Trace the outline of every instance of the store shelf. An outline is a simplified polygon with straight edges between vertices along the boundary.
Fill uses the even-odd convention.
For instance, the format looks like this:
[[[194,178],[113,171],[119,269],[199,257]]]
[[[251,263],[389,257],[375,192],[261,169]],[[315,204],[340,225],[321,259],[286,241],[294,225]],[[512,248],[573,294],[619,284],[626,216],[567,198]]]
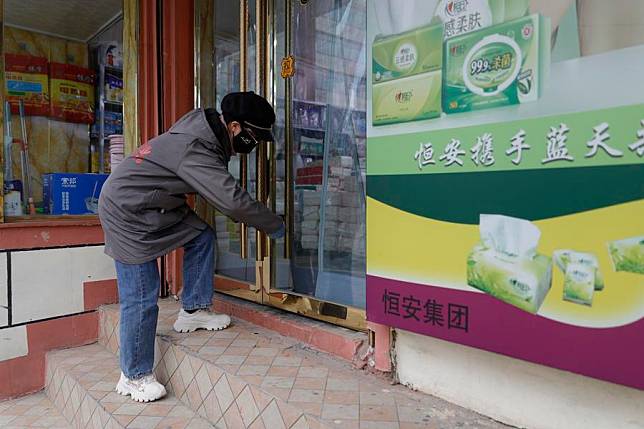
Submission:
[[[105,71],[107,72],[123,74],[123,69],[118,68],[111,66],[105,65]]]
[[[294,125],[293,128],[302,130],[309,131],[322,132],[322,133],[326,132],[326,130],[321,128],[313,127],[309,127],[297,125]]]
[[[111,43],[109,42],[95,46],[93,53],[96,59],[98,80],[97,85],[97,99],[98,101],[96,111],[97,121],[93,127],[91,135],[94,142],[90,149],[90,153],[94,153],[98,152],[98,172],[103,173],[106,167],[106,148],[109,135],[122,133],[123,113],[123,102],[113,99],[108,99],[108,95],[112,98],[121,98],[111,94],[112,90],[123,88],[113,81],[120,80],[122,85],[123,73],[123,69],[115,67],[106,63],[107,52]],[[107,85],[111,89],[106,89]]]

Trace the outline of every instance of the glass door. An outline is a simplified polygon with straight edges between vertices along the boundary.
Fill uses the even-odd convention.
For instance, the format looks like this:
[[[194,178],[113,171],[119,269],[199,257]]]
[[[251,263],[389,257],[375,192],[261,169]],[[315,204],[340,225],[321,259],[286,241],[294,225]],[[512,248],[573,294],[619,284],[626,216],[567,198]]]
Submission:
[[[258,91],[259,78],[256,69],[258,22],[258,0],[198,0],[195,4],[195,51],[196,105],[203,107],[212,107],[219,110],[223,97],[230,92],[243,91]],[[262,301],[261,287],[258,283],[256,259],[264,256],[257,253],[257,241],[259,234],[250,226],[237,223],[217,211],[200,199],[197,203],[197,212],[213,226],[217,234],[216,289],[258,302]],[[229,164],[229,171],[251,195],[258,197],[257,172],[257,154],[264,151],[257,151],[247,156],[233,156]]]
[[[256,198],[266,203],[288,223],[285,239],[268,241],[265,235],[243,225],[236,224],[201,201],[197,204],[198,212],[216,228],[219,241],[215,290],[356,329],[365,329],[365,160],[366,82],[365,78],[366,0],[321,0],[307,2],[295,0],[196,0],[196,98],[198,106],[219,107],[222,98],[230,91],[252,90],[266,97],[275,107],[277,120],[274,130],[275,142],[259,146],[249,157],[231,160],[230,171]]]
[[[354,328],[363,328],[366,289],[365,242],[366,81],[365,77],[366,0],[320,0],[313,2],[287,0],[275,2],[273,20],[274,92],[277,115],[273,189],[276,210],[288,220],[287,237],[271,244],[272,267],[271,280],[265,300],[269,304]],[[290,65],[294,65],[292,76],[287,73]]]

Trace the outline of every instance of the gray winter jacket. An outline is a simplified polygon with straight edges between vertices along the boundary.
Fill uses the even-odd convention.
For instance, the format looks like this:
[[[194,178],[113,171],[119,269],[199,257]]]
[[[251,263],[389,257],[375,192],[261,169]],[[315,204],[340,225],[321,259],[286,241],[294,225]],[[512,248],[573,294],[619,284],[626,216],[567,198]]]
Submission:
[[[137,264],[150,261],[182,246],[200,234],[207,226],[186,203],[186,194],[199,194],[217,209],[235,220],[246,223],[270,234],[279,231],[283,220],[249,195],[229,172],[227,167],[231,156],[231,150],[226,128],[218,122],[214,130],[208,125],[203,109],[196,109],[186,114],[167,132],[151,140],[122,162],[109,177],[102,189],[99,201],[99,215],[105,235],[105,253],[122,263]]]

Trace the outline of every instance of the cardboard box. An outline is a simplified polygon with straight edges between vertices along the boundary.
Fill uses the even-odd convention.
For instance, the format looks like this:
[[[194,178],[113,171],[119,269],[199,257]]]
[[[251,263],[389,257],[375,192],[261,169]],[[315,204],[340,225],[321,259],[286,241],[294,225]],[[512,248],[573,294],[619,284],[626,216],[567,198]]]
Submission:
[[[336,177],[343,178],[352,176],[352,168],[336,167],[331,167],[330,176],[332,177]]]
[[[342,207],[339,212],[340,220],[346,223],[351,223],[356,224],[360,223],[362,217],[361,215],[362,211],[357,208],[353,207]]]
[[[98,201],[101,189],[108,177],[106,174],[51,173],[43,175],[43,195],[44,199],[43,203],[45,213],[53,215],[72,215],[97,214],[98,210]]]
[[[306,220],[300,223],[300,228],[303,234],[317,234],[319,229],[319,222],[315,220]]]
[[[356,192],[347,192],[343,194],[342,199],[342,205],[346,207],[360,208],[362,203],[362,199],[360,195]]]
[[[329,206],[341,206],[342,204],[342,191],[333,191],[335,192],[330,192],[327,194],[327,198],[326,205]]]
[[[331,167],[347,168],[350,169],[353,167],[353,158],[350,156],[339,156],[331,159],[330,163]]]

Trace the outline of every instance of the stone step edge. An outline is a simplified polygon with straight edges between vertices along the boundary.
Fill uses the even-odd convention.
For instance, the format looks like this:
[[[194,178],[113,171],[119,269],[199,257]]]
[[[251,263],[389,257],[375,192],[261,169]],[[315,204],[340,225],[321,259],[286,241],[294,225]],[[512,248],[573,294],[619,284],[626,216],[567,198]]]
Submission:
[[[111,412],[106,409],[97,397],[93,397],[91,391],[83,386],[70,370],[73,366],[63,366],[54,351],[48,356],[47,371],[47,384],[44,392],[71,426],[75,428],[86,428],[119,429],[125,428]],[[255,427],[257,421],[263,424],[256,427],[274,428],[305,429],[325,429],[329,428],[315,419],[300,413],[296,416],[283,402],[276,399],[267,398],[267,403],[262,405],[254,414],[248,414],[249,398],[257,407],[257,394],[252,398],[245,397],[244,393],[250,392],[251,386],[246,386],[235,399],[231,399],[230,408],[218,418],[213,419],[203,406],[197,411],[190,407],[190,399],[185,397],[176,399],[195,413],[194,419],[203,419],[216,428],[228,428]],[[72,358],[65,358],[65,364],[77,362],[82,365],[92,364],[94,360],[88,360]],[[231,393],[237,393],[239,387],[233,383],[229,383],[232,388]],[[240,402],[246,407],[243,412],[238,411]],[[185,358],[190,366],[194,363],[190,358]],[[176,397],[170,389],[167,395]],[[60,383],[52,383],[52,380],[60,380]],[[275,421],[276,415],[282,421]]]
[[[367,364],[369,346],[366,332],[353,331],[349,329],[284,311],[276,308],[264,306],[220,293],[216,293],[213,302],[213,309],[218,312],[227,314],[231,316],[270,330],[303,343],[311,348],[352,363],[357,368],[364,368]],[[100,306],[98,312],[115,311],[115,305]],[[99,338],[103,333],[99,324]]]
[[[259,326],[272,330],[284,336],[293,338],[304,343],[313,348],[353,363],[356,367],[361,368],[365,366],[368,346],[368,337],[366,333],[352,330],[284,311],[279,309],[258,304],[221,293],[216,293],[213,302],[214,310],[242,319]]]
[[[157,341],[161,357],[155,365],[155,373],[160,382],[182,402],[189,408],[215,425],[221,421],[236,421],[239,416],[246,427],[250,427],[259,416],[265,421],[264,414],[271,414],[269,421],[276,417],[275,406],[286,428],[300,429],[327,428],[318,418],[303,411],[261,387],[234,374],[201,357],[195,352],[181,345],[175,343],[170,339],[158,334]],[[275,428],[281,427],[278,422],[273,422]],[[215,420],[221,415],[220,420]]]
[[[120,429],[124,428],[104,406],[86,390],[72,374],[55,359],[56,350],[46,354],[46,370],[45,393],[55,407],[73,428],[91,428]],[[59,384],[54,380],[61,380]]]
[[[141,424],[149,424],[150,422],[137,422],[139,416],[127,414],[118,415],[116,411],[120,407],[130,405],[153,406],[159,402],[138,403],[115,392],[116,381],[110,383],[107,391],[104,385],[95,390],[88,386],[107,383],[98,377],[85,377],[92,374],[91,370],[86,372],[80,377],[70,370],[85,365],[100,366],[112,372],[117,379],[119,371],[118,359],[103,347],[94,345],[50,352],[47,357],[47,369],[45,393],[55,407],[63,416],[72,427],[86,429],[119,429],[127,427],[136,427]],[[195,412],[189,409],[170,393],[159,403],[168,405],[173,404],[181,404],[185,411],[180,410],[176,415],[160,416],[149,415],[144,413],[140,414],[143,419],[158,417],[160,423],[170,419],[169,425],[176,423],[176,419],[185,419],[188,427],[196,427],[203,428],[206,420]],[[108,357],[102,356],[87,359],[87,353],[96,353],[96,348],[103,350]],[[112,395],[119,400],[102,400]],[[116,405],[112,410],[107,408],[107,404]],[[86,347],[95,347],[89,352]],[[78,355],[69,357],[71,352]]]

